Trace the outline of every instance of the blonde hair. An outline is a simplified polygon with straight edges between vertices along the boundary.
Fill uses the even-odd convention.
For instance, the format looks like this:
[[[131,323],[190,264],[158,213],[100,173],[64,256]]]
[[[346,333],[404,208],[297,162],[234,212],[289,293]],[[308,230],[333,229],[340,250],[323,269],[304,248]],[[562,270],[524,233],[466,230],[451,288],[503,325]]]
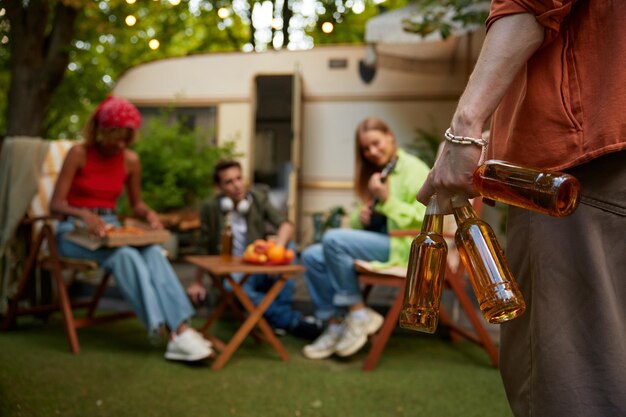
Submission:
[[[366,159],[363,154],[359,141],[361,135],[372,130],[381,132],[392,136],[395,141],[395,136],[390,128],[385,122],[380,119],[372,117],[368,117],[358,124],[356,129],[355,138],[355,181],[355,189],[357,194],[362,201],[369,201],[372,197],[368,187],[368,183],[371,176],[376,172],[380,172],[382,168],[377,166]]]

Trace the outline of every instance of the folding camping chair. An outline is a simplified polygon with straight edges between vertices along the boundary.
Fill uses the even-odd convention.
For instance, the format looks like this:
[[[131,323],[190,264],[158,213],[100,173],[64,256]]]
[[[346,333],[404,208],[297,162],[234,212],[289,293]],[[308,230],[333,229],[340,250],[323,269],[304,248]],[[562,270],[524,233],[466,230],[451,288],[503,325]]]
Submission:
[[[5,331],[15,325],[18,316],[48,313],[59,309],[63,315],[66,334],[72,353],[78,354],[80,350],[76,329],[82,328],[134,316],[133,312],[119,312],[95,316],[98,304],[104,294],[111,277],[110,273],[104,273],[92,299],[80,301],[71,301],[68,292],[68,288],[80,274],[89,273],[99,270],[98,263],[91,261],[70,259],[59,257],[54,231],[55,224],[57,219],[49,214],[49,201],[61,167],[66,154],[75,141],[52,141],[38,179],[37,192],[20,226],[28,228],[27,238],[29,250],[17,282],[16,292],[9,299],[8,308],[3,325]],[[57,291],[58,302],[42,305],[24,306],[20,304],[26,288],[36,269],[50,272]],[[85,317],[75,318],[73,312],[74,308],[87,308]],[[69,273],[71,277],[69,283],[65,283],[64,276]]]
[[[484,325],[484,319],[478,316],[472,302],[468,296],[466,290],[465,270],[456,249],[452,248],[448,254],[445,276],[445,288],[452,290],[462,309],[471,323],[475,333],[470,332],[456,324],[442,305],[440,309],[440,325],[449,328],[452,341],[456,342],[463,338],[475,343],[485,349],[494,367],[498,367],[498,352]],[[371,290],[376,285],[388,286],[398,288],[397,295],[387,313],[382,327],[371,339],[372,344],[364,363],[363,370],[369,371],[375,368],[390,337],[398,322],[402,307],[406,272],[405,268],[399,268],[403,271],[377,271],[365,268],[363,263],[356,261],[355,266],[360,284],[364,284],[363,294],[365,302]],[[390,235],[395,236],[415,236],[420,232],[414,231],[399,231]],[[478,198],[472,203],[477,213],[482,211],[482,200]],[[445,236],[449,242],[452,236]]]

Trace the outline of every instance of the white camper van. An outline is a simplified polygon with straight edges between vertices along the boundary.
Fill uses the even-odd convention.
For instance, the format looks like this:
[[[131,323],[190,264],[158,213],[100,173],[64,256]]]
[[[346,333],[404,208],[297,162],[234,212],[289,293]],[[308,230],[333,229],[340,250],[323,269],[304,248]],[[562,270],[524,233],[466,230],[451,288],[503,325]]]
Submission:
[[[235,141],[238,149],[244,156],[241,160],[249,183],[265,183],[271,187],[275,202],[283,205],[298,228],[299,243],[309,243],[312,235],[311,214],[341,205],[348,211],[353,207],[354,133],[356,125],[366,116],[377,116],[386,121],[394,131],[401,146],[415,140],[417,128],[445,130],[450,119],[482,40],[466,36],[457,38],[411,45],[376,45],[324,46],[302,51],[275,51],[260,53],[215,53],[154,61],[131,69],[118,80],[113,94],[125,97],[137,105],[145,116],[163,107],[173,107],[177,112],[191,116],[190,121],[209,132],[207,140],[216,142]]]

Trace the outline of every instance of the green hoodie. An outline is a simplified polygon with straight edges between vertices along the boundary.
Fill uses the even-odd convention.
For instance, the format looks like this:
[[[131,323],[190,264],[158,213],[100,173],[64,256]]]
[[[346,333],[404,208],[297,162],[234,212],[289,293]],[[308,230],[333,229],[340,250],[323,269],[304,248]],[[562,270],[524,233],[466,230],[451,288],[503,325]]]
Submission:
[[[412,229],[419,230],[425,213],[426,207],[416,200],[416,194],[425,181],[430,168],[421,160],[399,148],[397,152],[398,160],[394,170],[387,179],[390,189],[389,196],[386,201],[376,205],[376,210],[383,214],[387,217],[387,231]],[[393,266],[407,266],[410,247],[413,237],[391,237],[390,242],[390,256],[388,262],[370,262],[376,268],[383,268]],[[359,220],[359,215],[362,205],[361,203],[351,215],[350,220],[350,227],[362,230],[363,226]]]

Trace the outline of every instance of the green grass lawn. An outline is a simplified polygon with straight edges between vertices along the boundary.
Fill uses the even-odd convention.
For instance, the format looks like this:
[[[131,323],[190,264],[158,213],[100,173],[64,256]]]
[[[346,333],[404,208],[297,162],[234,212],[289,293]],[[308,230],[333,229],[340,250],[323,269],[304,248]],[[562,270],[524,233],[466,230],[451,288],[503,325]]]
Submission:
[[[222,417],[230,416],[271,417],[405,417],[414,416],[437,417],[511,417],[497,370],[491,368],[485,352],[470,343],[453,344],[438,337],[402,332],[393,335],[376,370],[367,373],[360,370],[366,351],[346,360],[335,358],[319,361],[306,360],[298,353],[305,342],[291,337],[281,339],[290,354],[290,362],[282,362],[269,345],[260,345],[248,338],[223,370],[213,371],[208,362],[192,366],[163,360],[164,346],[151,345],[141,324],[135,319],[78,331],[82,352],[77,357],[69,353],[59,314],[54,316],[47,325],[30,318],[21,318],[15,331],[0,333],[0,416],[199,416]],[[215,334],[224,339],[231,335],[235,327],[233,323],[226,322],[215,329]]]

